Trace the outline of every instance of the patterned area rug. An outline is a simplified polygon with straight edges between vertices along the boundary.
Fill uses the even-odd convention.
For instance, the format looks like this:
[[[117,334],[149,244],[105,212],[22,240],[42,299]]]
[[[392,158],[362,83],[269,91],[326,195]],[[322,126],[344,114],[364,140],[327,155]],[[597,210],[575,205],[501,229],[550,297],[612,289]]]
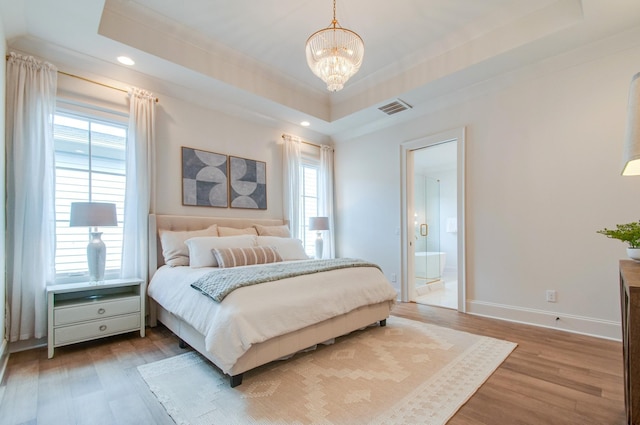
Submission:
[[[228,378],[198,353],[192,352],[137,367],[149,387],[177,424],[201,425],[222,424],[445,424],[517,346],[513,343],[392,316],[385,327],[371,327],[337,339],[334,345],[318,346],[317,350],[299,354],[288,360],[275,362],[245,373],[243,384],[234,388],[229,387]]]

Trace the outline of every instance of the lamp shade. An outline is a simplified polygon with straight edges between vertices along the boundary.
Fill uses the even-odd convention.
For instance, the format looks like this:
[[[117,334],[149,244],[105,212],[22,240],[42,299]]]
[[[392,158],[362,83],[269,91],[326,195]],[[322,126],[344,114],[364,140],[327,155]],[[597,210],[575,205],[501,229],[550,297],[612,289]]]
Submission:
[[[71,202],[70,221],[70,227],[113,226],[117,226],[116,206],[112,203],[82,202]]]
[[[309,230],[317,230],[315,231],[329,230],[329,221],[328,217],[310,217],[309,220]]]
[[[640,71],[632,79],[630,87],[627,112],[627,125],[625,137],[624,156],[624,166],[622,171],[622,175],[627,176],[636,175],[640,175]]]

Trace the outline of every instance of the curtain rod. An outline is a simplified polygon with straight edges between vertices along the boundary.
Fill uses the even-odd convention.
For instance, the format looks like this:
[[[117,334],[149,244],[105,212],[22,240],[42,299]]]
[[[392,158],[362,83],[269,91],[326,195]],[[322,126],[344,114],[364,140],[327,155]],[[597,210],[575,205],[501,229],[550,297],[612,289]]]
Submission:
[[[63,71],[57,70],[57,73],[65,75],[74,78],[98,85],[108,88],[126,93],[128,93],[128,90],[127,90],[113,86],[103,83],[89,79],[88,78],[69,73]],[[160,100],[156,97],[154,102],[158,103],[159,101]],[[6,60],[11,56],[7,55],[6,54],[5,58]]]
[[[302,140],[300,140],[300,142],[305,144],[319,148],[322,148],[322,145],[314,144],[316,143],[309,142]],[[282,136],[280,136],[284,139],[287,135],[286,134],[282,134]]]
[[[127,93],[128,93],[128,90],[127,90],[113,86],[103,83],[89,79],[88,78],[61,71],[58,70],[57,72],[64,75],[91,83],[122,92]],[[158,103],[159,101],[160,100],[156,97],[154,102]]]

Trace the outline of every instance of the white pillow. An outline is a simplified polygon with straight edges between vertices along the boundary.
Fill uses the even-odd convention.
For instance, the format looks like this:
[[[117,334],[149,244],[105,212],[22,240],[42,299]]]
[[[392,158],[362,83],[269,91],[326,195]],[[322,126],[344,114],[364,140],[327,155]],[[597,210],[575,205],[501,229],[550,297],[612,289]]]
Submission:
[[[222,248],[244,248],[256,246],[256,236],[250,235],[238,235],[240,236],[216,237],[197,237],[189,239],[185,241],[189,251],[190,267],[194,268],[205,267],[219,267],[212,250]]]
[[[284,261],[299,260],[309,259],[302,245],[302,242],[298,239],[278,237],[276,236],[257,236],[257,246],[274,246]]]
[[[254,227],[250,227],[242,229],[228,227],[218,226],[218,236],[222,237],[226,237],[240,235],[258,235],[257,231]]]
[[[254,225],[254,226],[259,236],[276,236],[280,237],[291,238],[291,234],[288,225],[266,226],[258,225]]]
[[[185,243],[186,240],[194,237],[213,236],[217,236],[218,232],[216,223],[205,229],[190,231],[178,231],[160,230],[159,232],[164,260],[166,264],[172,267],[177,266],[189,266],[189,250]]]

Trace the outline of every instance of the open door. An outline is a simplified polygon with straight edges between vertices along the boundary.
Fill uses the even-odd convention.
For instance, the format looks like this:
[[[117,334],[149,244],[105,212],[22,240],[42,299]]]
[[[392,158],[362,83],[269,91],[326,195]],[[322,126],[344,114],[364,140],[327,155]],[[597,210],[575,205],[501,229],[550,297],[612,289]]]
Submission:
[[[402,272],[402,301],[413,301],[465,311],[464,225],[464,129],[459,129],[402,144],[403,189],[402,206],[403,227],[402,242],[403,274]]]

